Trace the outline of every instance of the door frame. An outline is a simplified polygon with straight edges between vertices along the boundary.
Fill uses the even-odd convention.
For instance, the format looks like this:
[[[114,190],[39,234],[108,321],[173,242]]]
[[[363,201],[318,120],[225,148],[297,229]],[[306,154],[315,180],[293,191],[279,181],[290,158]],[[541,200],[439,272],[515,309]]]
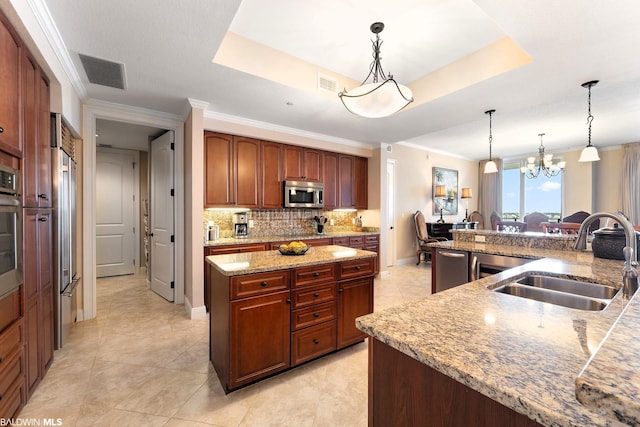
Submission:
[[[396,261],[397,227],[396,229],[397,216],[397,205],[396,198],[397,194],[396,171],[396,159],[387,159],[385,167],[386,187],[385,191],[386,195],[385,201],[386,205],[386,221],[382,221],[386,224],[387,246],[387,253],[384,261],[387,267],[395,265]],[[389,182],[389,167],[393,170],[392,183]],[[390,194],[389,187],[394,194]],[[388,220],[391,216],[391,222]]]
[[[175,267],[175,304],[184,304],[185,282],[185,243],[184,238],[185,223],[184,210],[178,208],[184,206],[184,121],[180,116],[134,107],[89,99],[83,106],[83,198],[82,202],[83,210],[82,220],[83,228],[83,237],[82,241],[84,254],[82,267],[83,287],[83,309],[79,313],[79,320],[93,319],[97,313],[95,264],[96,260],[95,233],[95,208],[96,186],[95,180],[96,158],[96,120],[103,119],[156,127],[174,131],[175,145],[175,200],[174,208],[175,228]]]
[[[139,151],[119,148],[105,147],[100,147],[96,146],[96,162],[98,152],[116,154],[124,152],[130,152],[134,159],[135,166],[133,176],[133,191],[135,198],[133,205],[134,207],[134,215],[133,222],[135,231],[134,236],[134,269],[135,273],[140,273],[141,266],[140,253],[140,233],[142,232],[140,224],[140,155]]]

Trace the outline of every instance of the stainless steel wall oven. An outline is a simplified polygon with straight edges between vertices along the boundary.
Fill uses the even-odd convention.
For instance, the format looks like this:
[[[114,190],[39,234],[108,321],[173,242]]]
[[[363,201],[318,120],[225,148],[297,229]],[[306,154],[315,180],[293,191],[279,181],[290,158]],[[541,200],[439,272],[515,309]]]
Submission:
[[[20,202],[20,184],[18,171],[4,165],[0,165],[0,298],[19,287],[23,283],[22,272],[22,214]]]

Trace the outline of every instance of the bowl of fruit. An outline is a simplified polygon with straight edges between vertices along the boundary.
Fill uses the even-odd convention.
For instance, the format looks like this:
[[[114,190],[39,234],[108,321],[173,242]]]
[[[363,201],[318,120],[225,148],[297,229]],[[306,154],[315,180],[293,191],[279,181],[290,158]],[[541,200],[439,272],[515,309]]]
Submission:
[[[282,244],[278,246],[279,252],[284,255],[304,255],[308,250],[311,246],[299,241],[293,241],[288,244]]]

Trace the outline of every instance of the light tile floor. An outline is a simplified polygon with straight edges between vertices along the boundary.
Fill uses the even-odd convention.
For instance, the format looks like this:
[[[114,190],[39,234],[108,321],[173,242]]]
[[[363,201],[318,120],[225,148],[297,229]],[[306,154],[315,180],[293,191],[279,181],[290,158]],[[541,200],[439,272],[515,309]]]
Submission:
[[[48,419],[61,420],[63,426],[163,426],[172,427],[195,426],[367,426],[367,343],[363,342],[229,394],[225,395],[216,375],[208,360],[208,319],[188,320],[183,306],[168,303],[148,289],[143,275],[101,279],[97,281],[97,318],[74,325],[67,344],[55,353],[55,359],[49,371],[20,415],[24,422]],[[375,311],[407,301],[418,299],[430,294],[430,264],[390,267],[388,277],[374,280]]]

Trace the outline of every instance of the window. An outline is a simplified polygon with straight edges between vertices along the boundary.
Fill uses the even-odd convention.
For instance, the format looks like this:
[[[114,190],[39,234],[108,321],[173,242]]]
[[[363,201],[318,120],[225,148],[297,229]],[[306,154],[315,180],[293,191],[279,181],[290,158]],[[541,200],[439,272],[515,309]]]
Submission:
[[[535,179],[526,178],[520,171],[518,163],[505,163],[503,173],[503,190],[502,199],[503,211],[502,215],[503,219],[517,219],[522,220],[526,214],[537,211],[549,216],[550,221],[556,221],[562,217],[562,174],[554,177],[548,178],[541,174]]]

